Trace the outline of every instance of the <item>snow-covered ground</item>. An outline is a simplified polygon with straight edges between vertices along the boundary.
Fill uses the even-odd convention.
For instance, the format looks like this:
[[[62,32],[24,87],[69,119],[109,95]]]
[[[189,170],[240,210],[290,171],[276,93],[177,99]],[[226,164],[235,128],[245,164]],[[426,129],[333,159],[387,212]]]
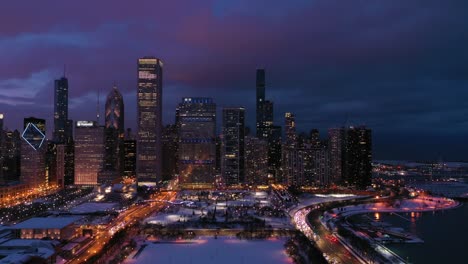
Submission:
[[[243,191],[243,197],[235,200],[217,199],[211,199],[208,201],[199,201],[196,195],[192,197],[190,192],[186,191],[180,194],[178,200],[174,201],[170,207],[163,212],[159,212],[145,219],[145,222],[152,224],[159,224],[166,225],[178,222],[193,221],[197,221],[201,216],[205,215],[209,212],[212,213],[216,212],[215,218],[217,222],[225,222],[225,212],[228,207],[232,210],[230,218],[238,218],[243,214],[265,220],[266,224],[270,225],[274,228],[292,228],[289,218],[285,216],[279,217],[267,214],[258,214],[258,211],[253,207],[260,208],[268,207],[275,208],[271,201],[272,197],[265,192],[247,192]],[[181,200],[180,196],[184,196],[186,200]],[[232,193],[235,191],[229,191]]]
[[[92,213],[99,212],[114,211],[120,208],[120,206],[116,203],[104,203],[90,202],[86,202],[88,203],[83,203],[74,207],[70,210],[70,212],[75,213]]]
[[[149,264],[156,263],[163,264],[186,263],[203,263],[208,264],[213,263],[231,264],[254,263],[268,263],[273,264],[292,263],[292,261],[286,254],[284,250],[285,239],[257,240],[253,241],[241,240],[234,238],[221,237],[217,239],[211,238],[201,238],[196,240],[184,241],[179,241],[175,243],[154,243],[148,242],[147,246],[138,254],[131,254],[124,264]]]

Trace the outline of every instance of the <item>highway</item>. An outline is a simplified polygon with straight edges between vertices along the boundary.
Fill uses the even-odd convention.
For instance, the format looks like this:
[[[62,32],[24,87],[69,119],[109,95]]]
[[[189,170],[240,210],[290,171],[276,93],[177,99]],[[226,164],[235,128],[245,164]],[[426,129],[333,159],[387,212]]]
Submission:
[[[176,196],[176,192],[171,191],[169,192],[162,192],[155,195],[152,198],[160,201],[143,204],[135,204],[131,206],[110,222],[106,230],[99,230],[88,248],[66,263],[73,264],[78,264],[85,261],[102,250],[102,249],[109,241],[116,232],[139,221],[160,210],[166,205],[166,201],[173,201]]]

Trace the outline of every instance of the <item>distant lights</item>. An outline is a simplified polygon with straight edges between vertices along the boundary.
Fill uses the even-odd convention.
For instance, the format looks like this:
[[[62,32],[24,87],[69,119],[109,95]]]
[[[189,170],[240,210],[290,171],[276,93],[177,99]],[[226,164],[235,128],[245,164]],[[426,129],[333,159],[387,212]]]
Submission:
[[[94,126],[94,122],[92,121],[77,121],[77,122],[76,126],[79,127],[90,127]]]

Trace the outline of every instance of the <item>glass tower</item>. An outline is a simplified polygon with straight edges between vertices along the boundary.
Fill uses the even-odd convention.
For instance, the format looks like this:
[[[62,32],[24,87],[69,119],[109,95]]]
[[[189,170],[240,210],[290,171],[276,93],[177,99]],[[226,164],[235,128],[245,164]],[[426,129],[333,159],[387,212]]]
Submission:
[[[221,156],[222,168],[222,175],[227,185],[237,185],[245,182],[245,132],[245,108],[224,108],[223,111],[222,144]]]
[[[115,172],[112,178],[118,177],[122,171],[123,173],[123,161],[124,155],[123,151],[124,129],[124,106],[123,97],[115,85],[107,97],[105,105],[105,147],[104,170],[110,172]]]

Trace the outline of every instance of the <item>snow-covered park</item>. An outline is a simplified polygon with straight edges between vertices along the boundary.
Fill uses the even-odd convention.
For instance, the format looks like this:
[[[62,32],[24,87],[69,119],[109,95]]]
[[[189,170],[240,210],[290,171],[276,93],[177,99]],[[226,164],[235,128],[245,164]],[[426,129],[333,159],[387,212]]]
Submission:
[[[213,264],[217,263],[230,264],[255,263],[266,263],[275,264],[292,263],[292,261],[286,254],[284,248],[285,239],[253,240],[240,240],[236,238],[221,237],[217,239],[211,238],[202,238],[196,240],[182,241],[176,241],[172,243],[157,243],[147,242],[146,246],[140,251],[130,255],[124,263],[129,264],[137,263],[140,264],[147,264],[158,263],[162,264],[185,263],[198,263]]]

